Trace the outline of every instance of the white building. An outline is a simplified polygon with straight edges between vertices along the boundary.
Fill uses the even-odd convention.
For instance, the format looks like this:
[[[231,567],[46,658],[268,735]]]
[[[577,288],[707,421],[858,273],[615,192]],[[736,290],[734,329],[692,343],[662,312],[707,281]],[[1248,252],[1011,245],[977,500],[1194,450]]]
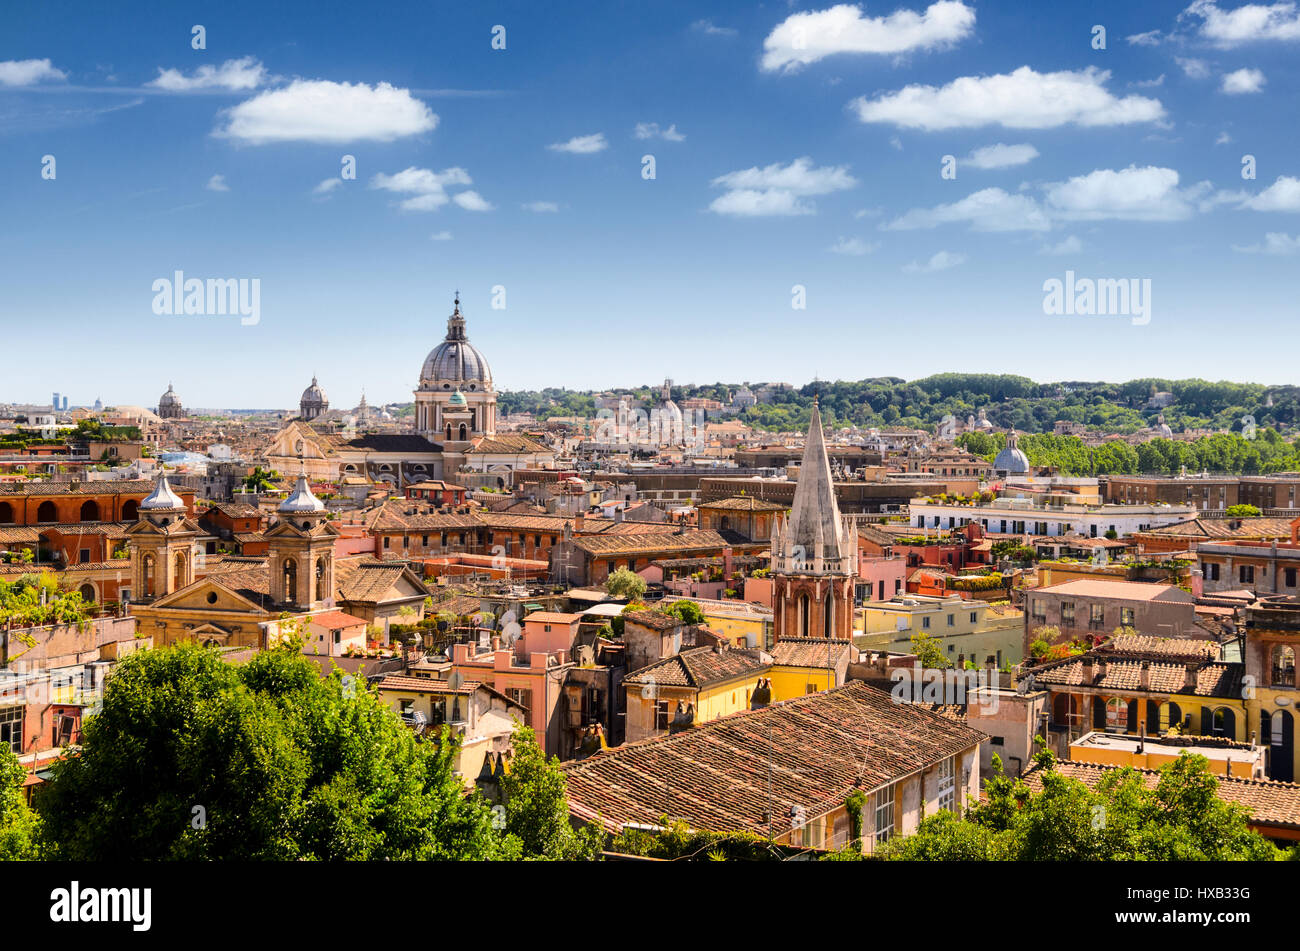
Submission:
[[[1148,505],[1082,504],[1036,505],[1032,499],[998,498],[985,505],[973,505],[934,503],[921,499],[911,500],[909,523],[918,528],[948,530],[975,521],[988,532],[1056,536],[1073,533],[1089,537],[1104,537],[1108,531],[1114,531],[1118,537],[1195,518],[1198,513],[1194,506],[1161,504]]]

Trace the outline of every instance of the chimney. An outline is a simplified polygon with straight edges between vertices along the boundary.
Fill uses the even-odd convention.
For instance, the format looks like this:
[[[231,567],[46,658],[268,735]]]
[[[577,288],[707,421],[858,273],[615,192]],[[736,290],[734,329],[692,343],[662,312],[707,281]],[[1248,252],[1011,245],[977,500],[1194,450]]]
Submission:
[[[1097,658],[1096,665],[1096,673],[1098,681],[1103,680],[1107,672],[1108,660],[1103,656]]]
[[[584,531],[585,517],[584,513],[579,512],[574,515],[574,529],[575,533],[581,533]]]
[[[1094,661],[1092,655],[1088,654],[1083,657],[1082,662],[1082,685],[1089,686],[1093,683],[1094,677]]]
[[[1140,677],[1139,684],[1141,689],[1145,690],[1149,689],[1150,683],[1150,660],[1143,660],[1140,669]]]
[[[1185,666],[1185,677],[1183,693],[1194,694],[1197,686],[1198,664],[1195,662],[1187,662]]]

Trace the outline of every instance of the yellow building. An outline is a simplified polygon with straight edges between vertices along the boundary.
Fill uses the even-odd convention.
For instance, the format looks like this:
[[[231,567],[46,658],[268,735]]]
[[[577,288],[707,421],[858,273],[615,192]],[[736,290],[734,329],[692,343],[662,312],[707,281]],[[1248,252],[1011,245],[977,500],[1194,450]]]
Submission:
[[[680,600],[689,600],[699,606],[709,628],[725,636],[735,647],[767,647],[771,644],[773,616],[771,610],[746,601],[682,598],[670,595],[663,598],[661,604],[668,605]]]
[[[980,600],[907,594],[888,601],[870,601],[858,611],[859,626],[854,636],[854,645],[863,650],[909,653],[912,635],[921,634],[934,638],[951,662],[956,663],[960,656],[981,666],[990,655],[1000,669],[1017,663],[1022,659],[1024,632],[1024,615],[1020,610],[1004,604],[994,604]]]
[[[853,650],[849,642],[799,638],[779,641],[771,652],[722,646],[691,648],[638,670],[625,679],[628,742],[675,731],[731,714],[843,685]]]

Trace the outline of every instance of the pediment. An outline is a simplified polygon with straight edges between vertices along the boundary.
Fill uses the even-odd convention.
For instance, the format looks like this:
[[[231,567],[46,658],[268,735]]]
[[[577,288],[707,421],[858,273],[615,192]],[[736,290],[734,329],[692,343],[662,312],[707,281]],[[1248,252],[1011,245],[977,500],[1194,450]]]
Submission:
[[[246,611],[264,615],[263,608],[212,577],[206,577],[193,582],[181,589],[154,601],[149,607],[155,610]],[[215,602],[208,595],[216,595]]]

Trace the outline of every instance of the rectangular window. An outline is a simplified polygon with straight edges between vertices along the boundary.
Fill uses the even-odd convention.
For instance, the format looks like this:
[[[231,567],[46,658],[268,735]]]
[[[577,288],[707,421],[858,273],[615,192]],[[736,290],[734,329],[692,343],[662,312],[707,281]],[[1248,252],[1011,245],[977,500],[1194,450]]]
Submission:
[[[947,614],[947,626],[953,627],[955,623],[955,614]]]
[[[1296,587],[1296,577],[1297,573],[1295,568],[1288,568],[1284,570],[1285,584],[1288,587]]]
[[[391,539],[387,536],[384,536],[383,541],[383,547],[386,549],[390,548],[390,543]]]
[[[532,690],[521,688],[508,688],[504,691],[509,699],[532,711]]]
[[[1206,566],[1206,576],[1207,580],[1218,581],[1220,578],[1220,565],[1216,563],[1208,563]]]
[[[888,840],[894,834],[894,815],[895,793],[894,785],[889,786],[876,792],[874,798],[874,831],[873,838],[874,844],[878,845]]]
[[[1121,626],[1133,626],[1135,617],[1135,612],[1133,608],[1128,608],[1122,607],[1120,610],[1120,622]]]
[[[938,772],[937,806],[940,810],[955,811],[955,783],[954,760],[950,758],[939,763]]]
[[[1075,604],[1071,601],[1063,601],[1061,604],[1061,622],[1064,624],[1073,625],[1075,616]]]
[[[1099,628],[1104,627],[1105,618],[1104,617],[1104,605],[1094,604],[1090,608],[1090,626],[1094,628]]]
[[[659,700],[655,702],[655,730],[667,730],[669,727],[669,702],[666,700]]]
[[[969,616],[970,624],[977,624],[977,612],[971,611]]]
[[[922,625],[923,629],[929,629],[931,620],[929,616],[922,617]]]
[[[11,750],[16,754],[22,753],[22,745],[23,717],[25,706],[13,706],[0,709],[0,744],[8,744]]]
[[[1254,565],[1243,565],[1239,567],[1239,581],[1242,583],[1254,583]]]

